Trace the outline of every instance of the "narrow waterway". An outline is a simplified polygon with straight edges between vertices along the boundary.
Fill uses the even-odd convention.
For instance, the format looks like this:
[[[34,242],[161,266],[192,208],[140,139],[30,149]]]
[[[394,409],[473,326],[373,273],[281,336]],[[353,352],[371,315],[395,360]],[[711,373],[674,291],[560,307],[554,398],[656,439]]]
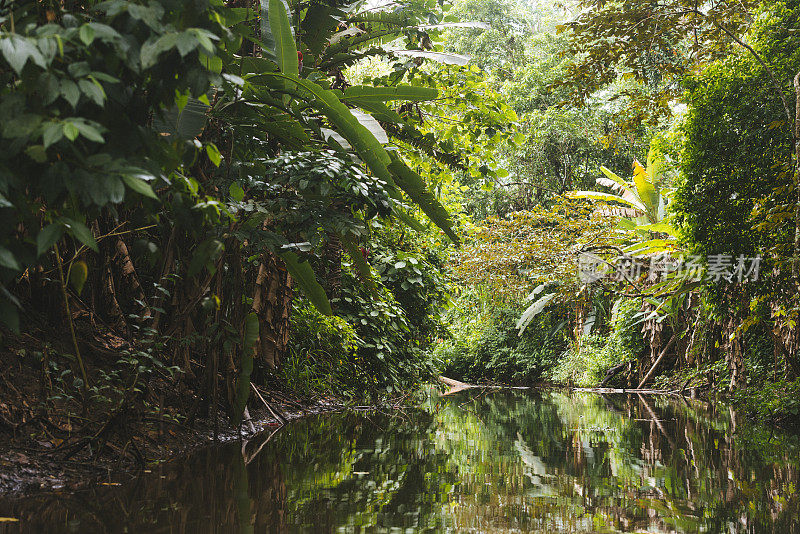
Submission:
[[[471,390],[444,397],[429,397],[418,408],[400,413],[328,414],[296,421],[250,441],[206,448],[187,458],[151,468],[150,472],[120,485],[102,485],[84,492],[42,495],[18,501],[0,501],[0,516],[19,518],[19,522],[0,522],[0,532],[121,532],[218,533],[241,532],[438,532],[493,533],[655,532],[800,533],[799,479],[800,443],[796,437],[781,436],[750,425],[726,407],[660,396],[495,390]]]

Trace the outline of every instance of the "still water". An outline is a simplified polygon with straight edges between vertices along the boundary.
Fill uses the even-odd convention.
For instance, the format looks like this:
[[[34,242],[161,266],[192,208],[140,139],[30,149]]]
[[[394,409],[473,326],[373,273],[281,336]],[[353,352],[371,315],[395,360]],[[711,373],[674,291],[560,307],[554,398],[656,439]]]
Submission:
[[[20,523],[0,523],[0,532],[140,532],[145,533],[357,532],[570,533],[582,532],[689,533],[800,533],[800,499],[798,492],[800,445],[796,439],[752,427],[726,407],[660,396],[495,390],[426,397],[417,408],[405,412],[329,414],[299,420],[247,442],[208,447],[190,457],[152,468],[152,472],[118,486],[101,486],[82,493],[45,495],[13,503],[0,503],[0,515],[20,518]]]

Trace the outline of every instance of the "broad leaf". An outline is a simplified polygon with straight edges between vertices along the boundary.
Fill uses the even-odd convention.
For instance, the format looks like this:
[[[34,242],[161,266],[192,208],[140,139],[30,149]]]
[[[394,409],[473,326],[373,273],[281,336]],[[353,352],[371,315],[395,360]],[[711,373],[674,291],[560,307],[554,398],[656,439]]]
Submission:
[[[392,52],[398,55],[403,55],[416,58],[420,58],[432,60],[440,63],[464,66],[468,64],[472,57],[458,54],[417,50],[397,50]]]
[[[78,221],[64,217],[62,217],[61,222],[67,227],[68,233],[93,251],[99,252],[98,246],[95,239],[90,230],[86,225],[79,221]]]
[[[159,199],[148,182],[140,177],[124,174],[122,176],[123,180],[128,187],[135,192],[154,199]]]
[[[535,316],[542,312],[547,306],[558,294],[556,291],[552,293],[548,294],[541,297],[530,305],[522,314],[517,322],[516,327],[519,331],[519,336],[522,336],[527,326],[528,326]]]
[[[76,261],[70,266],[69,273],[69,282],[75,291],[80,295],[87,279],[88,279],[88,265],[83,261]]]
[[[389,141],[388,135],[375,118],[365,112],[355,109],[351,109],[350,112],[364,127],[368,129],[379,143],[388,145]]]
[[[572,198],[596,200],[611,202],[615,202],[628,205],[641,211],[647,214],[647,209],[642,203],[635,200],[623,198],[623,197],[611,194],[592,191],[574,191],[566,193],[565,197]]]
[[[647,171],[638,161],[634,161],[634,174],[633,178],[637,191],[637,195],[641,201],[647,208],[645,211],[651,216],[651,222],[655,222],[655,216],[658,206],[658,195]]]
[[[597,178],[597,183],[613,189],[621,193],[625,191],[632,191],[631,184],[604,166],[600,166],[600,170],[607,176],[607,180],[602,178]]]
[[[326,315],[332,315],[332,311],[330,303],[324,290],[318,282],[309,261],[299,261],[298,257],[294,252],[286,251],[279,254],[286,266],[288,271],[299,287],[314,306],[322,313]]]
[[[37,256],[39,256],[50,249],[61,237],[65,230],[64,224],[54,223],[43,228],[37,235],[36,242],[37,240]]]
[[[431,221],[444,231],[455,244],[459,244],[459,236],[455,233],[449,212],[445,209],[428,188],[423,178],[404,164],[396,155],[392,154],[392,162],[388,167],[395,177],[396,184],[424,211]]]
[[[424,101],[436,99],[439,93],[437,89],[433,88],[421,87],[406,85],[383,87],[359,86],[353,86],[345,89],[342,100],[347,101],[352,99],[386,101],[396,100],[413,101]]]
[[[281,72],[296,75],[299,71],[299,63],[297,51],[291,24],[289,17],[289,8],[283,0],[269,0],[269,23],[274,43],[274,54]]]

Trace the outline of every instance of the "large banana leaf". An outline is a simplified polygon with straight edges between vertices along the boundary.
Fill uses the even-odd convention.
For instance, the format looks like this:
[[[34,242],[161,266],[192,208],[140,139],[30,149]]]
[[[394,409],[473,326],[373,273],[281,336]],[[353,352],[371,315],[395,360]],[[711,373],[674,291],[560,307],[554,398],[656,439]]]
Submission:
[[[393,189],[397,184],[395,176],[403,181],[401,187],[415,203],[419,205],[429,218],[447,234],[455,243],[459,242],[458,237],[453,230],[449,214],[430,191],[426,189],[425,182],[420,176],[409,169],[397,157],[392,172],[388,167],[392,162],[390,155],[371,132],[357,120],[351,111],[337,96],[333,91],[325,89],[310,80],[283,73],[265,73],[257,78],[280,90],[291,87],[291,94],[309,102],[325,116],[342,136],[346,139],[375,176],[383,180]],[[399,196],[395,193],[393,197],[399,200]]]
[[[363,100],[359,98],[353,98],[348,100],[349,103],[353,104],[366,111],[370,112],[370,114],[378,120],[385,122],[400,124],[405,124],[405,122],[401,116],[395,111],[382,102],[375,100]]]
[[[356,118],[360,124],[369,130],[379,143],[383,144],[387,144],[390,142],[387,134],[376,119],[369,114],[356,109],[351,109],[350,112]]]
[[[637,209],[645,213],[648,213],[647,207],[640,202],[635,200],[612,194],[593,191],[573,191],[566,194],[567,197],[572,198],[598,200],[609,202],[615,202],[627,205]]]
[[[659,195],[654,186],[649,176],[647,171],[638,161],[634,161],[634,174],[633,178],[637,191],[637,195],[643,204],[647,207],[646,212],[650,217],[651,222],[656,222],[656,214],[658,209],[659,199]]]
[[[621,193],[625,191],[633,192],[631,186],[631,184],[609,169],[605,166],[601,166],[600,169],[609,181],[605,181],[602,177],[597,179],[597,183],[613,189]]]
[[[298,74],[299,70],[299,63],[297,51],[291,24],[289,17],[289,9],[283,0],[269,0],[268,7],[268,12],[269,26],[274,47],[273,52],[277,63],[282,73],[289,74]]]
[[[355,99],[362,100],[385,101],[397,100],[414,101],[421,101],[432,100],[438,97],[438,90],[434,88],[420,87],[405,85],[382,87],[358,86],[353,86],[346,89],[343,94],[342,100],[347,101]]]
[[[300,262],[296,254],[290,251],[286,251],[279,254],[282,260],[283,260],[289,272],[299,287],[314,306],[322,313],[326,315],[332,315],[332,309],[328,298],[324,290],[317,280],[312,268],[308,261]]]
[[[558,294],[558,292],[552,292],[541,297],[531,304],[521,315],[515,327],[519,330],[519,336],[522,336],[527,326],[528,326],[535,316],[542,312],[547,306]]]
[[[461,66],[467,65],[472,58],[469,56],[451,53],[417,50],[394,50],[394,54],[407,56],[417,58],[429,59],[444,64],[451,64]]]
[[[397,155],[391,154],[392,162],[388,167],[395,177],[395,181],[406,193],[413,202],[418,205],[434,224],[443,230],[454,243],[459,244],[459,238],[453,229],[452,220],[449,213],[428,188],[423,178],[404,164]]]

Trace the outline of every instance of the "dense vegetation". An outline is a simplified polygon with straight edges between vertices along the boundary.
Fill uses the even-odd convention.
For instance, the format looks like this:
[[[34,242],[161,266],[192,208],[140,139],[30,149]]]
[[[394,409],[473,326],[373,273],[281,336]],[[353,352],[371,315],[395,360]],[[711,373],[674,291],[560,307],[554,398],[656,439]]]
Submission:
[[[309,397],[372,398],[405,391],[440,373],[468,381],[702,388],[728,393],[762,417],[785,423],[799,412],[798,289],[800,282],[800,103],[794,113],[800,48],[800,1],[694,3],[674,0],[660,4],[590,0],[560,5],[499,0],[419,0],[381,5],[345,1],[129,0],[14,3],[0,11],[0,315],[6,367],[3,420],[11,427],[56,413],[95,412],[96,438],[124,412],[155,413],[183,423],[223,408],[233,423],[240,423],[253,387],[278,388]],[[595,262],[587,279],[585,258]]]

